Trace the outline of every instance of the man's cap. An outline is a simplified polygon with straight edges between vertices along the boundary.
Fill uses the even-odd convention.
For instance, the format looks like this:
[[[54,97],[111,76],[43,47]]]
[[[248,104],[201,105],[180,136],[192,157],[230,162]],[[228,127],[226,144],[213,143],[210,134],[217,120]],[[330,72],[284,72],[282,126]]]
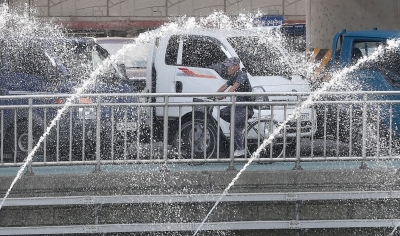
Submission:
[[[223,63],[223,65],[227,66],[228,67],[232,66],[233,65],[239,65],[240,63],[240,59],[237,57],[229,57],[231,58],[227,58]]]

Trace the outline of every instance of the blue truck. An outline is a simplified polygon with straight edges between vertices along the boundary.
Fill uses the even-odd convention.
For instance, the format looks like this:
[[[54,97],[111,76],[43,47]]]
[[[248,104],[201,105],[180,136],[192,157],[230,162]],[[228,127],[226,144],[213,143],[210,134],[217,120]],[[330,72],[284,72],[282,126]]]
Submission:
[[[345,105],[320,105],[318,111],[318,122],[320,126],[317,133],[317,137],[330,137],[347,143],[350,142],[353,148],[354,154],[362,154],[362,135],[364,132],[364,150],[371,151],[376,150],[377,145],[383,146],[394,145],[400,136],[400,105],[389,101],[400,100],[400,95],[380,93],[382,91],[400,91],[400,51],[398,47],[394,48],[387,48],[388,40],[400,38],[400,31],[382,30],[372,29],[374,30],[356,31],[348,31],[344,30],[336,34],[333,39],[332,46],[332,55],[327,68],[326,73],[321,73],[320,78],[325,78],[330,75],[331,76],[336,72],[348,67],[355,65],[361,58],[371,56],[381,45],[384,50],[373,59],[358,63],[351,72],[346,74],[342,80],[332,89],[335,91],[380,91],[380,92],[369,94],[367,98],[355,95],[351,95],[330,97],[325,99],[345,102]],[[370,99],[370,98],[389,102],[378,104],[358,105],[350,101],[354,100]],[[394,142],[389,144],[389,140]]]

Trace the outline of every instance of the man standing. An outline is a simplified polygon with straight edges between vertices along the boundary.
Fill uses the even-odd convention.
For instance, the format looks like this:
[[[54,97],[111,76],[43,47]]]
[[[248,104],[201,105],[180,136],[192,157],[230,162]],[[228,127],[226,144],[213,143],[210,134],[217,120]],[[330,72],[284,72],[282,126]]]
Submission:
[[[240,70],[240,61],[238,57],[232,57],[225,60],[222,64],[226,67],[227,71],[227,82],[220,87],[217,92],[224,92],[228,88],[230,89],[226,92],[252,92],[252,88],[250,83],[246,72]],[[251,106],[249,107],[248,112],[248,117],[246,117],[246,106],[242,105],[238,105],[235,108],[234,140],[235,148],[234,156],[242,156],[245,154],[245,150],[243,136],[243,130],[248,118],[253,116],[254,112]],[[231,120],[231,107],[229,106],[221,109],[220,115],[223,120],[230,122]],[[236,99],[237,102],[241,102],[252,101],[252,96],[237,96]],[[225,96],[219,96],[218,99],[220,100],[225,98]]]

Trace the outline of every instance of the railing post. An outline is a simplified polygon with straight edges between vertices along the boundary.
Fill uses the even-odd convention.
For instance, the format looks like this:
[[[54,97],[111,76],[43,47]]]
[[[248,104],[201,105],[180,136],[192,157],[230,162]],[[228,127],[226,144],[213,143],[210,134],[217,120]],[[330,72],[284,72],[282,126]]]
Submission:
[[[234,141],[235,121],[235,112],[236,100],[236,96],[234,95],[232,95],[231,99],[232,103],[231,107],[230,126],[230,152],[229,150],[231,160],[229,164],[228,171],[236,170],[234,166],[234,154],[235,148]]]
[[[301,159],[300,156],[301,135],[301,111],[299,111],[300,114],[298,114],[296,127],[296,157],[295,168],[294,166],[293,170],[303,170],[300,164]],[[298,104],[302,103],[301,102],[301,97],[302,96],[298,95]]]
[[[365,93],[363,96],[363,101],[362,120],[362,162],[360,166],[360,169],[366,169],[368,168],[366,162],[366,133],[367,117],[367,113],[366,115],[367,109],[367,96]]]
[[[94,173],[95,172],[101,172],[100,165],[101,165],[100,160],[100,156],[101,134],[101,117],[100,96],[97,97],[96,114],[96,164]]]
[[[165,105],[164,108],[164,116],[163,135],[163,156],[164,164],[161,170],[162,171],[169,171],[167,166],[168,154],[168,115],[169,103],[168,105],[169,100],[169,96],[167,94],[164,98]]]
[[[1,139],[0,148],[0,163],[3,163],[4,159],[3,160],[4,152],[4,128],[3,130],[4,124],[4,110],[1,110],[1,118],[0,125],[1,123],[0,132]]]
[[[295,204],[295,220],[297,223],[300,219],[300,207],[302,203],[302,201],[296,201]],[[297,229],[296,232],[296,236],[297,236],[301,235],[302,229]]]
[[[32,112],[33,98],[29,98],[28,105],[29,103],[28,116],[28,153],[27,151],[28,157],[31,153],[32,151],[33,133],[32,135],[33,127],[32,129],[33,124],[33,120],[32,122],[33,117]],[[33,156],[32,158],[27,165],[27,173],[26,171],[25,175],[34,175],[34,173],[32,167],[32,162]]]

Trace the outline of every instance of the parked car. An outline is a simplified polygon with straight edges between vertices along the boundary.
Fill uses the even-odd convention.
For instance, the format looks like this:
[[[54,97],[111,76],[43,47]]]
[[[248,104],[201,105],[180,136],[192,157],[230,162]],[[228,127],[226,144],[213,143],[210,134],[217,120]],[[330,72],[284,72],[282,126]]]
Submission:
[[[0,46],[1,69],[0,74],[0,88],[1,124],[2,152],[3,160],[9,159],[19,161],[23,160],[27,155],[28,149],[28,120],[32,119],[32,127],[33,139],[37,141],[59,109],[70,95],[76,93],[76,89],[93,76],[94,81],[84,90],[84,94],[110,94],[110,96],[81,97],[74,102],[83,106],[71,106],[65,113],[46,139],[45,143],[40,150],[38,154],[48,154],[49,158],[56,156],[61,160],[73,156],[80,160],[94,153],[96,141],[97,114],[96,102],[111,103],[130,103],[135,102],[135,98],[130,96],[114,96],[119,93],[133,93],[134,89],[123,70],[116,64],[102,65],[102,63],[109,55],[107,51],[90,39],[76,38],[67,38],[53,39],[49,38],[23,39],[8,39],[2,38]],[[102,150],[110,153],[109,145],[113,143],[124,142],[125,132],[134,132],[136,123],[134,106],[101,106],[101,132]],[[28,98],[20,99],[13,99],[18,95],[28,95],[33,97],[31,105],[48,105],[48,107],[20,108],[15,109],[15,106],[28,104]],[[100,66],[106,66],[96,76],[92,72]],[[43,99],[43,94],[56,96]],[[115,133],[110,132],[113,124]]]
[[[94,38],[95,42],[102,46],[104,48],[112,55],[121,54],[121,59],[120,63],[125,65],[127,75],[129,79],[133,81],[137,90],[141,91],[146,85],[146,68],[148,53],[148,45],[144,45],[143,43],[137,43],[134,38],[114,37],[101,37],[97,38]],[[123,49],[124,45],[126,47]]]

